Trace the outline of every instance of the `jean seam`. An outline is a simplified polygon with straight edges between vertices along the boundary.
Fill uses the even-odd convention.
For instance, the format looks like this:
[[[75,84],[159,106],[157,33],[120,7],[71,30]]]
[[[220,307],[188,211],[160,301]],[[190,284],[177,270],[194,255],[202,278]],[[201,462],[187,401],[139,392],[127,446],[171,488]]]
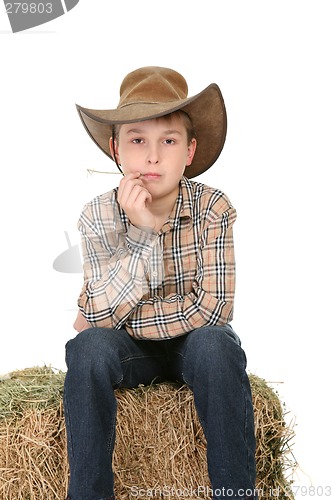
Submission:
[[[115,416],[110,424],[110,429],[108,435],[107,444],[107,448],[110,454],[113,452],[114,445],[113,447],[113,445],[115,440],[114,440],[116,432],[116,416]]]
[[[64,403],[64,410],[66,417],[67,423],[66,428],[67,440],[68,448],[68,452],[70,452],[72,457],[74,458],[74,451],[72,435],[72,429],[70,413],[68,409],[68,405],[67,400],[66,393],[65,390],[63,395]]]
[[[246,443],[247,463],[247,468],[249,477],[252,478],[253,482],[255,481],[255,476],[253,479],[250,467],[251,458],[250,454],[248,438],[248,417],[249,419],[248,402],[246,396],[245,377],[247,377],[246,370],[246,363],[244,362],[243,370],[242,383],[242,389],[244,401],[245,411],[244,435],[245,443]],[[245,354],[244,356],[243,360],[245,358]]]
[[[205,427],[205,422],[201,415],[200,415],[198,411],[197,406],[195,403],[194,391],[193,390],[193,385],[191,384],[187,381],[183,371],[182,372],[182,379],[186,386],[191,390],[193,397],[194,401],[194,405],[195,409],[197,415],[201,426],[204,431]],[[183,361],[182,365],[184,366],[184,362],[186,355],[186,351],[183,356],[183,354],[177,351],[175,351],[175,354],[179,355],[182,359]]]

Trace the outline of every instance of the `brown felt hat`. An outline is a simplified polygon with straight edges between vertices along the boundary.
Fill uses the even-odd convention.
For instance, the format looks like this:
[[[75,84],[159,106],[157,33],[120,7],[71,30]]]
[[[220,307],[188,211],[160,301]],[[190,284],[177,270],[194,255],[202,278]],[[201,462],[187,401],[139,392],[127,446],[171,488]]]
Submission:
[[[181,109],[191,117],[197,141],[197,146],[194,158],[191,165],[186,168],[186,176],[192,178],[199,175],[208,169],[218,158],[224,145],[227,127],[226,110],[221,92],[217,84],[213,83],[199,93],[192,97],[187,97],[188,91],[187,83],[183,76],[177,72],[168,68],[151,66],[138,69],[128,74],[124,79],[120,88],[120,100],[117,108],[109,110],[97,110],[89,109],[76,105],[81,119],[86,130],[95,143],[113,160],[109,147],[109,140],[112,135],[113,125],[118,124],[131,123],[160,117]]]

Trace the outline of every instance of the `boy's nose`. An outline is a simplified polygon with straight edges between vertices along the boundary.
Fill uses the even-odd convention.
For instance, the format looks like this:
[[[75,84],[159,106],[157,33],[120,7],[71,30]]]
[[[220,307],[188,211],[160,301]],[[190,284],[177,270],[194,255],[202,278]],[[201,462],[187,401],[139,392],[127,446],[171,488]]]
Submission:
[[[147,160],[149,164],[157,164],[159,160],[158,157],[158,153],[157,149],[152,147],[153,148],[150,148],[147,156]]]

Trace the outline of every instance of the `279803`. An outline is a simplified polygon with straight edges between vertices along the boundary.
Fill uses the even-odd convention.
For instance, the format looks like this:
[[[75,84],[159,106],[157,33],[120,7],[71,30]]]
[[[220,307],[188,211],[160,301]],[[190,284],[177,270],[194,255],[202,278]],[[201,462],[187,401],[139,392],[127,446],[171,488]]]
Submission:
[[[331,486],[312,486],[305,485],[299,486],[291,484],[285,489],[286,493],[292,493],[295,500],[297,496],[309,498],[312,497],[317,498],[331,496],[332,492]]]
[[[5,6],[7,14],[23,13],[24,14],[37,14],[52,13],[52,2],[45,3],[47,4],[41,3],[29,3],[23,2],[25,3],[12,2],[14,3],[6,3]]]

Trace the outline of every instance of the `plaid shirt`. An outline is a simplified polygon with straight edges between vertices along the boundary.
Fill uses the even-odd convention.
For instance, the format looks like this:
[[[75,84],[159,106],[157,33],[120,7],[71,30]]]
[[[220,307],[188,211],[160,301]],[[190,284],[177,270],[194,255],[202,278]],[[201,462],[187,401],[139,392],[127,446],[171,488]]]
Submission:
[[[236,212],[229,200],[221,191],[183,177],[180,183],[179,193],[169,219],[158,233],[141,230],[132,225],[117,201],[117,189],[97,197],[85,206],[78,222],[78,227],[81,234],[84,260],[84,284],[78,302],[80,310],[91,325],[116,329],[125,328],[129,334],[139,339],[166,339],[182,335],[194,329],[208,325],[222,325],[232,320],[235,282],[235,271],[232,226],[236,218]]]

